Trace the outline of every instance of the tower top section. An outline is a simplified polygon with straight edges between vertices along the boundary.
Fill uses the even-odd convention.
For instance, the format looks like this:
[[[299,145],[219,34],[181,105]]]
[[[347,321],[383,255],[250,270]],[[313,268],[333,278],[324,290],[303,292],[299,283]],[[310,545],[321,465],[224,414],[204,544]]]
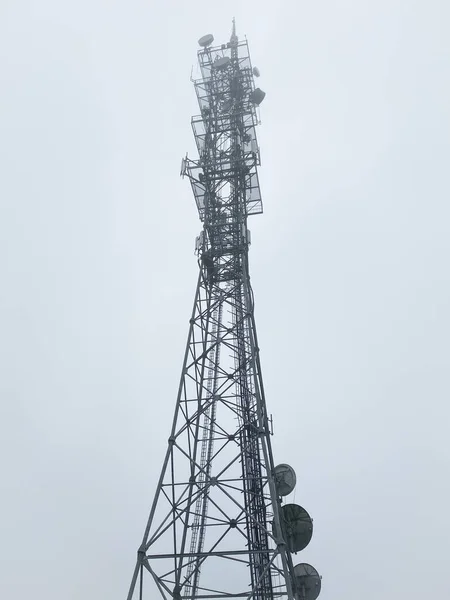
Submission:
[[[238,38],[236,34],[236,29],[235,18],[233,18],[232,25],[232,33],[230,39],[230,44],[232,48],[234,48],[238,46]]]
[[[210,219],[231,218],[241,222],[250,215],[263,212],[257,169],[260,163],[260,156],[255,127],[259,124],[259,107],[266,94],[260,89],[255,87],[255,77],[259,77],[259,70],[252,67],[247,40],[240,41],[236,33],[236,26],[234,18],[229,42],[215,46],[213,34],[203,35],[198,41],[200,47],[198,51],[199,77],[194,82],[200,113],[192,118],[192,125],[199,156],[198,161],[186,157],[182,162],[181,174],[189,177],[201,220],[208,224]]]

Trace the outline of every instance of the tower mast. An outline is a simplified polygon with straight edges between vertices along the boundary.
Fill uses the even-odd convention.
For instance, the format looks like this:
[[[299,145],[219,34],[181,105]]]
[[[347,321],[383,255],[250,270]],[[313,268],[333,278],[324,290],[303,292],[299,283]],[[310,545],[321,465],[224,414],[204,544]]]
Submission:
[[[181,175],[189,177],[203,228],[196,241],[199,274],[171,432],[161,474],[138,556],[127,600],[153,600],[157,598],[188,600],[226,598],[315,600],[320,590],[320,578],[312,567],[302,564],[294,567],[291,554],[305,548],[312,536],[312,522],[307,512],[295,504],[282,504],[282,498],[293,490],[296,475],[288,465],[274,465],[254,317],[253,292],[250,283],[248,259],[250,235],[247,225],[248,217],[263,212],[257,170],[260,160],[255,128],[258,123],[258,107],[265,95],[254,83],[260,71],[252,68],[247,41],[239,41],[234,20],[230,42],[213,47],[213,35],[200,38],[198,57],[201,76],[194,84],[201,113],[191,119],[199,156],[198,160],[182,159]]]

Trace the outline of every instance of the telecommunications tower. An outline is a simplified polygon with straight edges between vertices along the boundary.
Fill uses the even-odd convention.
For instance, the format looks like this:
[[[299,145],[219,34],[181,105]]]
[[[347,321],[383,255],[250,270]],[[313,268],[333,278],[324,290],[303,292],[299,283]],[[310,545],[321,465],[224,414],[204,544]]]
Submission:
[[[234,23],[230,42],[214,47],[212,34],[201,37],[199,55],[200,79],[193,81],[201,113],[191,120],[199,156],[198,160],[182,159],[181,174],[190,180],[203,229],[196,241],[199,274],[172,427],[158,485],[141,545],[127,600],[200,600],[224,598],[315,600],[320,592],[321,580],[315,569],[306,563],[294,565],[293,554],[304,549],[312,537],[312,521],[305,509],[295,504],[284,504],[283,499],[295,487],[295,472],[286,464],[275,466],[271,446],[271,428],[265,401],[248,264],[250,233],[247,227],[248,216],[263,212],[257,170],[260,160],[255,128],[258,123],[258,107],[266,94],[254,84],[260,72],[251,65],[247,41],[238,41]]]

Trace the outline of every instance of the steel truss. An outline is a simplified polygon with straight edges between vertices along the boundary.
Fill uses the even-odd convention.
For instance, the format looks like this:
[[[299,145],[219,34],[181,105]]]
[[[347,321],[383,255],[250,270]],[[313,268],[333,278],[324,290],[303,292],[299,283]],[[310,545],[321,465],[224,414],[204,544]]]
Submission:
[[[182,174],[190,178],[203,229],[196,243],[200,269],[171,433],[165,458],[127,600],[152,600],[157,597],[185,600],[223,598],[242,598],[265,600],[283,597],[293,599],[292,562],[283,539],[273,533],[281,531],[279,501],[275,487],[269,423],[264,394],[254,316],[254,305],[248,267],[249,233],[247,227],[247,216],[262,212],[257,170],[260,160],[256,137],[257,111],[253,100],[254,82],[247,42],[239,42],[233,32],[230,43],[220,47],[206,47],[198,52],[201,77],[195,84],[201,114],[191,120],[199,154],[199,160],[183,159]]]

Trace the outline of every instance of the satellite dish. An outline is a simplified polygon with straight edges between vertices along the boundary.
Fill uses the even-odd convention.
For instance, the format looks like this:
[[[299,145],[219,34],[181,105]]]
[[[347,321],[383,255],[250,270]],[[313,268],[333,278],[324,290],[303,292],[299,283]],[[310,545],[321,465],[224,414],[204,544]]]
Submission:
[[[256,67],[253,68],[253,73],[255,77],[259,77],[260,76],[260,72],[258,68]]]
[[[207,34],[203,36],[198,40],[198,44],[202,47],[206,47],[210,45],[211,45],[214,40],[214,36],[211,34]]]
[[[321,578],[315,568],[305,562],[294,566],[294,574],[295,580],[299,593],[299,600],[316,600],[320,593],[321,589]]]
[[[250,101],[255,104],[257,105],[261,104],[261,103],[266,95],[266,93],[259,88],[257,88],[251,92],[250,97]]]
[[[277,491],[280,496],[286,496],[291,493],[294,489],[296,484],[296,476],[295,472],[293,468],[286,464],[281,464],[276,466],[274,470],[276,487]]]
[[[229,65],[231,61],[230,57],[226,56],[222,57],[221,57],[214,61],[212,65],[214,68],[219,70],[224,69]]]
[[[280,518],[283,536],[288,548],[291,553],[295,553],[304,549],[309,543],[312,537],[313,529],[313,524],[311,518],[305,509],[295,504],[286,504],[281,509],[280,514]]]

